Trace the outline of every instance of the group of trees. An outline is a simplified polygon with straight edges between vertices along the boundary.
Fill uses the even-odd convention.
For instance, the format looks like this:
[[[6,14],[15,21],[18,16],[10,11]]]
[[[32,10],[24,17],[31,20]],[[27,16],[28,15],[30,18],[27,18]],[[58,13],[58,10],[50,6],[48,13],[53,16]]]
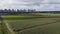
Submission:
[[[5,10],[0,9],[0,13],[6,12],[4,13],[9,12],[24,12],[22,13],[27,12],[36,12],[36,10],[34,8],[33,10],[29,9],[28,10],[24,9],[16,9],[18,10],[10,9],[3,9]]]
[[[0,15],[3,14],[19,14],[28,13],[32,13],[37,12],[35,9],[31,10],[32,9],[25,10],[27,9],[16,9],[18,10],[10,9],[3,9],[5,10],[0,9]]]
[[[24,9],[16,9],[18,10],[10,9],[3,9],[5,10],[1,9],[0,10],[0,15],[5,15],[10,14],[8,15],[12,14],[11,15],[15,14],[13,15],[17,14],[21,14],[26,13],[26,14],[31,13],[60,13],[60,11],[37,11],[34,9],[30,10],[32,9],[26,9],[28,10]]]
[[[52,14],[56,13],[60,13],[60,11],[39,11],[39,13],[54,13]]]

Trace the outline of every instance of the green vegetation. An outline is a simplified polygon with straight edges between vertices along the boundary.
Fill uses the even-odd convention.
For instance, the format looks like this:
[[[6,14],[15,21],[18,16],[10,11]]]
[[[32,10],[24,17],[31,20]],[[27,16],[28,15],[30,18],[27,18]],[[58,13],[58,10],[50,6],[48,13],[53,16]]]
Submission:
[[[0,23],[0,34],[2,34],[2,27]]]
[[[40,13],[36,14],[38,13],[34,14],[27,14],[15,15],[3,15],[2,18],[5,19],[26,19],[37,18],[45,18],[56,17],[60,17],[60,14],[52,14],[44,13],[46,14]]]
[[[60,27],[60,18],[37,18],[35,19],[31,19],[19,20],[6,20],[5,23],[6,21],[9,25],[9,26],[12,30],[18,34],[58,34],[60,31],[59,27],[60,29],[59,25]]]
[[[21,14],[21,15],[3,15],[3,16],[1,16],[3,18],[3,21],[5,24],[6,25],[6,22],[8,25],[10,29],[9,31],[11,30],[17,34],[60,34],[60,27],[59,26],[60,26],[60,14],[48,14],[48,13],[45,13],[45,14],[44,13],[38,13],[38,14],[36,13],[36,14]],[[6,28],[6,29],[8,29]],[[59,18],[58,17],[59,17]],[[6,27],[6,26],[5,27]]]
[[[8,33],[5,23],[1,22],[0,23],[0,34],[8,34]]]

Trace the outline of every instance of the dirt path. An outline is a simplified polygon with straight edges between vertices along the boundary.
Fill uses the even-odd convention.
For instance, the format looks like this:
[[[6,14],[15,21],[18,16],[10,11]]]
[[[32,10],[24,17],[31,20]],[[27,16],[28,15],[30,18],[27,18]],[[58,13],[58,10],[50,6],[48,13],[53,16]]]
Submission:
[[[11,34],[15,34],[11,28],[9,26],[7,22],[5,22],[5,24],[7,28]]]

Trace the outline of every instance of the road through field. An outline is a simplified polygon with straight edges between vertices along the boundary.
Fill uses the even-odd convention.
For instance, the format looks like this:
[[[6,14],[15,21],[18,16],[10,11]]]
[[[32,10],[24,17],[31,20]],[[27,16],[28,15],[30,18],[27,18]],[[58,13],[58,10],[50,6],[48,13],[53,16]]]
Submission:
[[[44,34],[45,34],[47,31],[45,30],[44,29],[47,29],[48,28],[48,32],[50,33],[51,31],[50,31],[50,27],[49,28],[47,27],[49,25],[51,26],[53,24],[53,25],[58,23],[60,23],[60,18],[36,18],[36,19],[24,19],[24,20],[22,20],[20,19],[20,20],[6,20],[5,23],[7,27],[11,34],[17,34],[15,33],[16,31],[17,33],[22,34],[23,33],[23,34],[29,34],[32,33],[33,30],[33,33],[37,32],[37,33],[40,31],[41,32],[41,30],[43,31],[42,33],[45,32]],[[57,26],[56,29],[54,28],[55,30],[59,28]],[[45,26],[47,26],[45,27]],[[53,29],[53,27],[52,28]],[[43,29],[43,28],[45,28]],[[14,30],[16,30],[14,31]],[[55,31],[53,30],[53,31]],[[29,31],[31,31],[29,32]],[[54,27],[55,27],[55,26]],[[13,30],[12,29],[13,29]],[[42,30],[43,29],[43,30]],[[44,31],[43,31],[44,30]],[[17,32],[18,31],[18,32]],[[45,32],[46,31],[46,32]],[[28,33],[27,32],[28,32]],[[54,33],[54,32],[53,32]],[[40,34],[41,34],[41,33]]]
[[[11,34],[15,34],[11,28],[9,26],[7,22],[5,22],[5,24],[7,27],[7,28]]]

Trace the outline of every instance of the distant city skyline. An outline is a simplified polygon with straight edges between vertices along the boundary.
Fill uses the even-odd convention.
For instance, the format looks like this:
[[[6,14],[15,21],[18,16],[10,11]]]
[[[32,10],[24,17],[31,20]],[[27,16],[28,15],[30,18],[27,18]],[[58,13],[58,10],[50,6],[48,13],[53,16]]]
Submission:
[[[41,11],[60,11],[60,0],[0,0],[0,9],[35,9]]]

